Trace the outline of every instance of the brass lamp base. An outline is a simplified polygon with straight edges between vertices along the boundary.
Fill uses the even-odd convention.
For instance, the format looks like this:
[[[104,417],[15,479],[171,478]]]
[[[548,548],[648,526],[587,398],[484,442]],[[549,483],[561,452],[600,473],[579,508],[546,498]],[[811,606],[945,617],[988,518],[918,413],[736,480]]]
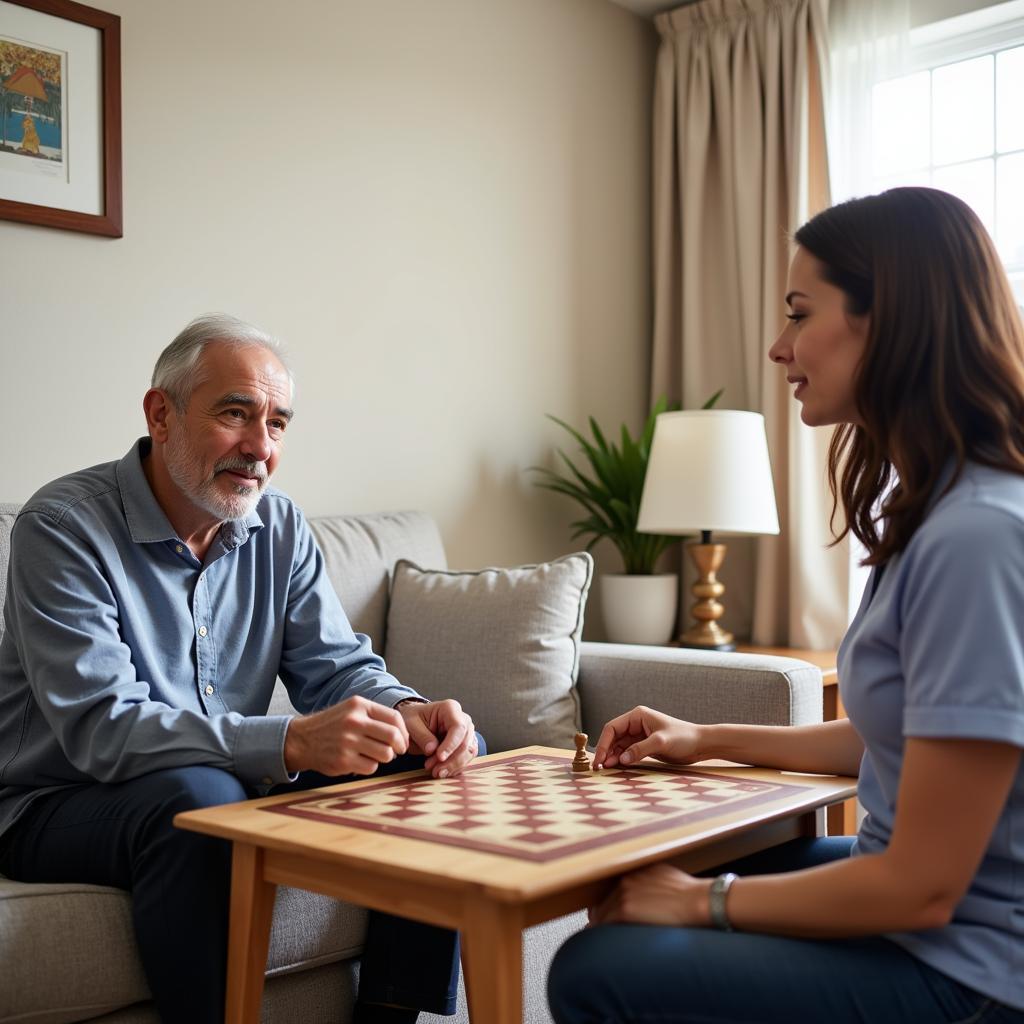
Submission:
[[[720,627],[717,621],[725,611],[724,606],[719,600],[725,590],[724,585],[716,579],[716,574],[724,560],[727,549],[725,544],[691,543],[686,546],[696,566],[698,577],[692,588],[696,601],[690,610],[696,622],[680,635],[677,642],[679,646],[704,650],[733,651],[735,647],[733,634]]]

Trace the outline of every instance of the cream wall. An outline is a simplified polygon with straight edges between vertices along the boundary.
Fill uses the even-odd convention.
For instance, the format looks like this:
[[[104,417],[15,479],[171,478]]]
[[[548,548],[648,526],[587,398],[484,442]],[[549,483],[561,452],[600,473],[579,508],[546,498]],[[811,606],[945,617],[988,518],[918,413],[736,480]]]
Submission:
[[[119,457],[142,430],[141,399],[157,351],[196,313],[220,309],[253,321],[287,340],[297,378],[296,415],[276,482],[312,513],[422,508],[438,518],[453,565],[512,564],[569,551],[569,502],[532,487],[525,467],[546,460],[560,437],[545,411],[581,424],[591,412],[605,423],[640,423],[647,383],[649,320],[649,114],[655,40],[651,24],[602,0],[300,0],[288,6],[259,0],[94,0],[123,19],[125,236],[113,241],[0,221],[0,429],[0,500],[24,500],[43,481],[85,465]]]

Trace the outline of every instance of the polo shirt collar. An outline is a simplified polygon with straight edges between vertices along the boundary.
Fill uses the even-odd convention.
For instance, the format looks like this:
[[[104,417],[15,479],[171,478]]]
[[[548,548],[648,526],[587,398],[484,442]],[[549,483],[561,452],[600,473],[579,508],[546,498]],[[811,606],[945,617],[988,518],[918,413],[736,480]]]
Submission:
[[[173,527],[153,494],[143,468],[143,460],[150,452],[152,443],[150,437],[141,437],[117,464],[116,475],[130,535],[134,543],[151,543],[178,539]],[[229,550],[247,542],[251,532],[264,526],[263,520],[255,508],[244,519],[227,521],[222,524],[220,532],[221,542]]]

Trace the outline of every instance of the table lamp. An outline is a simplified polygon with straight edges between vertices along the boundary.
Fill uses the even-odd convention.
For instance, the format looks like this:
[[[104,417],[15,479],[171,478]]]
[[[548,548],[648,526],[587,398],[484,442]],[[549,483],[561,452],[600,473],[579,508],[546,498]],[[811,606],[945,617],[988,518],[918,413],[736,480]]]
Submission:
[[[712,542],[712,532],[728,535],[780,533],[763,416],[754,412],[725,410],[666,412],[657,417],[637,523],[637,532],[675,535],[700,533],[701,540],[687,545],[699,575],[692,589],[696,602],[691,610],[695,621],[678,639],[681,646],[724,651],[735,649],[732,635],[717,624],[725,609],[720,599],[726,589],[715,577],[725,558],[726,544]]]

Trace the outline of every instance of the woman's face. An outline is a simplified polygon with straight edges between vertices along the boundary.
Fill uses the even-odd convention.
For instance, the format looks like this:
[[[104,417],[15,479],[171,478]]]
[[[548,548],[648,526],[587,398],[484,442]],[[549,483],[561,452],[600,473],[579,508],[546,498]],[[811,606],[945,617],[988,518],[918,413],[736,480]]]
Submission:
[[[850,314],[846,309],[844,291],[823,279],[821,262],[802,248],[798,248],[789,270],[786,302],[790,309],[789,322],[769,349],[769,359],[786,367],[786,380],[795,386],[794,397],[802,403],[801,420],[811,426],[860,422],[854,398],[855,381],[866,343],[870,316]]]

